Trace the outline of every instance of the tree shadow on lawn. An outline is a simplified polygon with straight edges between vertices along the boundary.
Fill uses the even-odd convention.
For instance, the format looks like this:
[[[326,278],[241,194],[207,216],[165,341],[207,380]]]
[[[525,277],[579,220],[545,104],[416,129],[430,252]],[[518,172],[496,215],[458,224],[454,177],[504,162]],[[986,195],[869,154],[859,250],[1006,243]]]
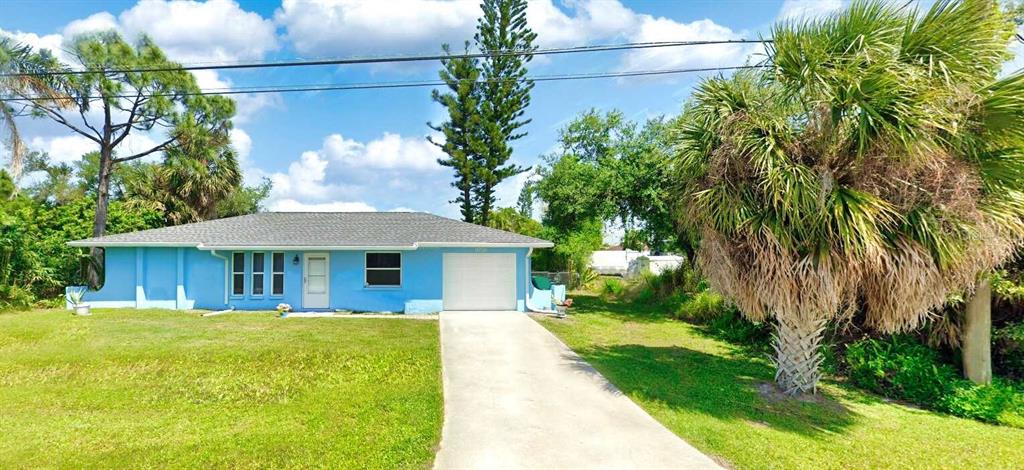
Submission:
[[[722,420],[741,421],[753,425],[806,435],[813,435],[825,432],[840,432],[854,422],[855,414],[832,398],[823,394],[811,399],[783,398],[780,394],[762,392],[774,380],[774,373],[770,366],[763,362],[741,357],[722,357],[676,346],[668,347],[650,347],[634,344],[578,349],[578,354],[601,373],[626,395],[640,400],[662,404],[672,409],[699,412]],[[590,370],[585,363],[577,363],[580,370]]]

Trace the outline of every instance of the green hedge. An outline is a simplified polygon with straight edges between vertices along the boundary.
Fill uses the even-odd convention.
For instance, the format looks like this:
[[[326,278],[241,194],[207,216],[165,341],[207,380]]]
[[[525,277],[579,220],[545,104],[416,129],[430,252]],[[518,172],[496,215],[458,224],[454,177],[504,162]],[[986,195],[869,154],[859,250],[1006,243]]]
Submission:
[[[997,380],[989,385],[977,385],[960,377],[959,371],[951,365],[942,361],[938,353],[909,336],[896,336],[883,339],[868,338],[850,344],[846,351],[845,359],[850,380],[856,386],[870,390],[887,397],[912,403],[958,416],[989,422],[1024,427],[1024,392],[1019,385],[1003,380]]]

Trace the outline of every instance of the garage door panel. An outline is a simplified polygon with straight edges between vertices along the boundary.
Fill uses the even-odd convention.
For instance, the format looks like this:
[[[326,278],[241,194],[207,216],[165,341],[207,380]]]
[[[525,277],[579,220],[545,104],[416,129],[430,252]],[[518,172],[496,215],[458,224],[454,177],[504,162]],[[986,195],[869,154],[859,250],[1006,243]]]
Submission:
[[[516,268],[515,255],[511,253],[446,253],[444,257],[443,280],[443,305],[446,310],[512,310],[516,308],[515,286],[516,282]]]

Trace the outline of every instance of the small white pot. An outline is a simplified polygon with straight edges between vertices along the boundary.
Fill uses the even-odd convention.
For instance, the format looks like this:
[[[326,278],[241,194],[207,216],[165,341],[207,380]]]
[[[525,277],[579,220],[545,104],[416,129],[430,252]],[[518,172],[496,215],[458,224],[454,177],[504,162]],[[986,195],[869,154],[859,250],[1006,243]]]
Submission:
[[[89,304],[79,304],[74,306],[74,314],[80,316],[86,316],[91,315],[90,306]]]

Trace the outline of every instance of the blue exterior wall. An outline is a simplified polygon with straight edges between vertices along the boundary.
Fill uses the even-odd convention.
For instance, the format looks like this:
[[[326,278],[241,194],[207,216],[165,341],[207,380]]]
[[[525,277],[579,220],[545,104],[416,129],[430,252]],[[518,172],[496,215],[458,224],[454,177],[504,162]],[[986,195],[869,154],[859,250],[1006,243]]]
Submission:
[[[84,299],[95,307],[115,307],[201,309],[273,310],[279,303],[288,303],[296,310],[302,310],[302,281],[305,252],[285,251],[284,294],[279,296],[271,295],[272,251],[264,251],[264,295],[252,295],[252,251],[245,251],[245,287],[243,295],[231,295],[229,282],[231,251],[205,251],[194,248],[169,248],[159,247],[115,248],[106,248],[105,284],[100,290],[87,292]],[[386,311],[413,313],[428,313],[442,310],[443,272],[443,253],[514,253],[516,257],[516,278],[517,308],[524,311],[528,289],[527,274],[530,268],[526,248],[422,248],[402,252],[402,285],[398,287],[365,287],[365,251],[314,251],[330,254],[329,310]]]

